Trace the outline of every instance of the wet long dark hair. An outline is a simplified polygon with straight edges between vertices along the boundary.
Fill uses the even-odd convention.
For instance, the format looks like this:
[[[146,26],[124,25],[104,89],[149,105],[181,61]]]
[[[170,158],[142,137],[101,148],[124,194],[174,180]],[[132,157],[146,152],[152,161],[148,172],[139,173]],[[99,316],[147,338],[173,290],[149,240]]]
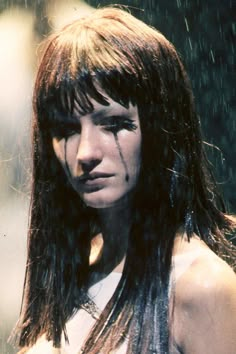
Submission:
[[[142,134],[142,160],[140,176],[133,201],[133,218],[124,270],[117,289],[90,334],[84,348],[85,353],[109,353],[124,340],[124,332],[128,337],[127,353],[169,353],[169,299],[168,295],[173,243],[178,229],[182,226],[189,239],[196,233],[213,250],[222,257],[233,248],[224,236],[231,228],[231,223],[224,215],[224,204],[218,193],[205,153],[192,93],[184,67],[173,45],[160,33],[122,10],[111,8],[96,10],[88,17],[74,22],[48,38],[36,79],[33,102],[34,111],[33,128],[33,181],[29,232],[28,237],[28,254],[22,310],[19,325],[19,346],[31,346],[43,333],[59,348],[62,333],[66,334],[65,323],[78,308],[91,305],[87,295],[87,281],[89,266],[90,241],[94,231],[94,211],[86,207],[68,182],[64,172],[56,158],[52,146],[51,129],[60,115],[64,119],[73,112],[75,103],[83,115],[93,110],[91,98],[104,105],[108,105],[105,98],[98,90],[98,86],[111,98],[127,108],[130,103],[137,104]]]

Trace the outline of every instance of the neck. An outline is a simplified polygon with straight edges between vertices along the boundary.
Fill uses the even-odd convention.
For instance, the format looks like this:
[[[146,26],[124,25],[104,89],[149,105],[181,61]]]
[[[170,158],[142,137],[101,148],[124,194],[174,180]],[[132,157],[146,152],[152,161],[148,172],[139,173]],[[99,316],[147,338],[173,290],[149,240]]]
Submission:
[[[129,235],[132,219],[131,214],[131,210],[130,205],[125,204],[103,209],[98,209],[98,216],[100,221],[101,229],[101,235],[97,235],[101,246],[101,250],[98,257],[90,267],[91,271],[91,282],[93,283],[98,281],[114,270],[122,272],[123,268],[125,255],[127,250]],[[102,237],[103,242],[101,242]]]
[[[129,204],[127,203],[123,203],[125,204],[118,204],[120,205],[109,207],[111,208],[98,209],[98,214],[102,229],[102,231],[104,238],[108,238],[110,234],[119,234],[119,237],[126,236],[122,234],[127,232],[129,231],[131,224],[131,208]],[[111,241],[110,237],[107,241]],[[113,241],[117,241],[119,240],[115,240]]]

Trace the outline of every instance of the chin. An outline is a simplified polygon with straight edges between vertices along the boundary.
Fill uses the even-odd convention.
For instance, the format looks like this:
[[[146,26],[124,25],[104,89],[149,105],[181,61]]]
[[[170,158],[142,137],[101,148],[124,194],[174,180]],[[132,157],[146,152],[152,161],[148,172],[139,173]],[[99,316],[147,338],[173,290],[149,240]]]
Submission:
[[[97,209],[104,209],[114,207],[117,203],[118,205],[118,201],[114,200],[100,200],[102,199],[97,200],[96,198],[83,198],[83,200],[86,205],[86,206]]]
[[[120,204],[125,202],[128,195],[128,193],[126,193],[122,195],[117,195],[111,196],[110,192],[108,197],[105,193],[93,192],[95,193],[84,194],[80,196],[81,198],[87,206],[93,208],[98,209],[102,209],[111,208],[120,205]],[[99,195],[99,194],[103,194],[104,195]]]

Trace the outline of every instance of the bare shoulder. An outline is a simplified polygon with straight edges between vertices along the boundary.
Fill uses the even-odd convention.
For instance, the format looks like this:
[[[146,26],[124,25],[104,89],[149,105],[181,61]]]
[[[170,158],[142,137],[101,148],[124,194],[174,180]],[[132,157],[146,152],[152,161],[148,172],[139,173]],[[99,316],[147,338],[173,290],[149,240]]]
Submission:
[[[175,329],[177,340],[181,345],[183,351],[190,354],[203,352],[207,354],[234,354],[236,351],[236,340],[235,336],[236,328],[236,275],[229,265],[217,256],[210,250],[205,249],[205,251],[197,257],[179,279],[176,283],[175,292],[175,314],[178,325]]]
[[[236,293],[236,275],[232,268],[227,263],[217,256],[212,254],[212,251],[209,250],[209,254],[206,252],[195,259],[188,269],[180,278],[176,285],[176,292],[182,303],[187,305],[189,303],[197,305],[203,298],[207,300],[210,296],[211,302],[223,296],[231,296],[235,297]],[[183,293],[182,289],[186,289]],[[213,293],[214,297],[212,298]]]
[[[188,302],[192,299],[198,301],[200,295],[204,296],[213,292],[227,293],[231,288],[235,289],[236,283],[236,275],[232,268],[212,251],[209,248],[204,242],[197,237],[195,237],[188,242],[186,238],[178,239],[175,245],[175,254],[174,269],[177,275],[176,292],[180,299],[185,302]]]

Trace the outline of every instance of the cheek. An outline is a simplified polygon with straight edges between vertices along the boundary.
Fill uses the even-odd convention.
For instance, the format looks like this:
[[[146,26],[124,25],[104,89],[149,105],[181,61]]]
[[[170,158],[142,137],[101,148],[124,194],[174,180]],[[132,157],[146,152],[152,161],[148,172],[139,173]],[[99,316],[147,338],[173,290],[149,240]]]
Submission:
[[[140,171],[141,161],[141,140],[140,143],[136,148],[133,154],[133,164],[134,174],[135,174],[137,178],[138,176]]]
[[[124,158],[126,162],[130,174],[138,175],[137,174],[139,173],[141,161],[141,135],[139,132],[138,134],[134,136],[130,136],[128,140],[127,138],[126,141],[123,147]]]
[[[53,138],[52,140],[52,144],[55,155],[59,161],[63,164],[65,159],[65,144],[64,139],[60,140]]]
[[[141,133],[140,131],[135,135],[133,140],[130,139],[130,140],[129,144],[127,148],[131,153],[133,164],[133,165],[138,167],[139,168],[141,160]]]

